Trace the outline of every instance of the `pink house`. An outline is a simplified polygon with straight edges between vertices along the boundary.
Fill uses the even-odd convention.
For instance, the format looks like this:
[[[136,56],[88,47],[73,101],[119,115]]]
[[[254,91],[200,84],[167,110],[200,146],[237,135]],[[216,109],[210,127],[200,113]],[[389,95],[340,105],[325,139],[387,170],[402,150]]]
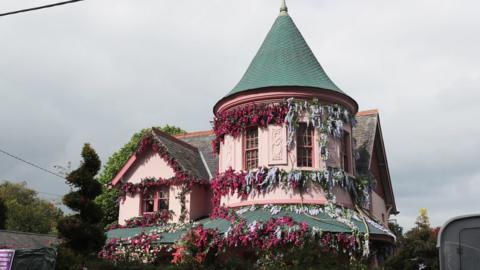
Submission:
[[[219,100],[213,108],[213,131],[197,132],[174,137],[155,129],[143,139],[137,150],[112,181],[112,185],[120,189],[122,197],[119,201],[119,228],[108,232],[108,237],[116,240],[145,233],[162,239],[161,243],[167,245],[178,240],[184,232],[196,224],[219,231],[228,237],[230,229],[224,229],[225,220],[233,219],[228,213],[236,213],[235,218],[244,219],[254,225],[281,217],[289,217],[294,224],[305,224],[313,235],[318,231],[339,234],[353,235],[357,239],[364,239],[362,243],[356,243],[355,250],[362,250],[362,256],[370,256],[373,264],[384,259],[395,240],[388,228],[388,220],[392,214],[397,214],[378,111],[374,110],[359,112],[356,101],[340,89],[327,75],[289,15],[287,7],[283,4],[280,13],[262,45],[240,82],[225,96]],[[320,222],[328,220],[333,227]]]

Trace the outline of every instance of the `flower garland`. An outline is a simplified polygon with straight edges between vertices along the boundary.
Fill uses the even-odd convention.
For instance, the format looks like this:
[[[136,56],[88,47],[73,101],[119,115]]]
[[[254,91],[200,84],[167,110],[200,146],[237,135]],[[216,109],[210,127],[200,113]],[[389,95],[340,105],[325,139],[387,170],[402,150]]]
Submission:
[[[338,186],[349,192],[354,200],[367,200],[363,198],[367,193],[359,191],[365,188],[356,181],[341,169],[330,167],[324,170],[309,171],[293,170],[288,172],[277,167],[266,168],[262,167],[257,170],[247,172],[243,171],[237,172],[231,168],[223,173],[217,175],[210,183],[213,191],[212,202],[214,206],[219,206],[221,197],[230,194],[236,194],[243,198],[262,193],[267,193],[278,186],[286,188],[298,189],[303,192],[310,184],[317,184],[321,186],[325,193],[328,200],[334,199],[333,188]]]
[[[248,127],[253,126],[264,128],[271,124],[279,125],[283,124],[289,108],[283,103],[280,104],[256,104],[244,106],[238,109],[225,111],[215,116],[213,122],[213,129],[216,135],[216,137],[212,143],[214,151],[218,152],[220,143],[224,141],[225,134],[235,137],[241,136]]]
[[[181,208],[181,213],[179,217],[179,221],[180,223],[184,223],[187,216],[188,212],[186,205],[186,194],[190,192],[189,186],[185,185],[183,185],[182,189],[178,195],[175,197],[180,200]]]
[[[98,255],[99,257],[107,260],[118,261],[148,263],[153,263],[158,258],[159,254],[166,251],[167,247],[168,246],[155,244],[161,239],[161,236],[156,233],[146,234],[148,233],[140,233],[139,235],[124,239],[119,239],[115,238],[108,241]]]
[[[272,218],[265,222],[260,222],[254,221],[250,223],[243,219],[233,222],[228,231],[223,234],[219,233],[217,229],[205,229],[201,224],[188,233],[174,246],[175,250],[172,262],[177,264],[184,261],[189,257],[193,257],[198,263],[203,263],[209,252],[213,252],[217,255],[228,248],[239,247],[250,248],[254,250],[258,253],[282,247],[301,247],[307,240],[315,241],[321,247],[323,252],[328,253],[343,253],[348,254],[354,258],[361,258],[362,243],[353,234],[337,233],[324,233],[319,229],[315,227],[309,228],[307,223],[294,221],[291,217],[285,216],[284,217]]]
[[[144,263],[151,263],[155,261],[160,254],[172,252],[172,244],[160,244],[159,242],[162,238],[162,233],[172,233],[188,229],[192,227],[192,224],[185,224],[173,223],[171,224],[165,224],[147,233],[143,232],[133,237],[121,238],[114,238],[110,239],[99,253],[98,256],[101,258],[112,261],[134,261]]]
[[[161,210],[154,213],[148,213],[144,214],[140,217],[136,217],[126,220],[125,221],[125,225],[114,224],[107,228],[107,230],[120,229],[120,228],[151,227],[158,226],[166,224],[173,216],[173,211],[165,210]]]
[[[234,223],[241,219],[240,216],[245,213],[255,211],[259,209],[262,209],[269,212],[273,216],[278,214],[282,211],[309,216],[314,220],[318,214],[323,213],[340,223],[344,224],[350,228],[352,234],[357,240],[359,243],[363,238],[363,255],[366,257],[369,253],[369,237],[368,233],[360,233],[358,226],[354,222],[354,220],[361,221],[361,219],[354,210],[337,206],[334,202],[331,201],[325,205],[269,205],[257,206],[255,205],[243,207],[235,210],[223,207],[219,207],[214,216],[210,217],[216,219],[224,219]],[[388,230],[370,220],[369,221],[370,223],[383,231],[388,231]],[[317,227],[311,227],[314,231],[319,230]]]
[[[352,221],[359,218],[353,210],[337,207],[333,204],[324,206],[313,205],[309,206],[289,205],[271,205],[261,206],[264,210],[269,211],[271,215],[277,215],[282,211],[315,216],[323,212],[338,221],[348,225],[351,229],[351,233],[335,233],[323,232],[321,228],[310,226],[304,222],[298,222],[289,216],[271,218],[265,221],[256,221],[250,222],[239,216],[249,211],[255,211],[261,207],[256,206],[246,207],[235,210],[234,209],[220,208],[221,215],[215,218],[230,220],[230,226],[223,234],[216,229],[206,229],[202,225],[192,224],[167,224],[150,231],[131,238],[117,239],[110,240],[99,255],[103,258],[115,261],[137,261],[147,263],[155,262],[161,254],[173,252],[173,263],[178,264],[192,258],[199,263],[203,263],[209,254],[216,255],[225,252],[230,248],[241,247],[254,250],[258,253],[279,248],[287,248],[300,247],[308,241],[315,243],[321,248],[322,252],[347,254],[354,260],[368,255],[368,235],[361,233]],[[178,232],[183,230],[188,231],[173,245],[161,245],[159,241],[162,233]]]
[[[148,150],[149,148],[160,155],[160,156],[173,170],[175,174],[175,180],[179,183],[203,181],[195,177],[191,176],[186,172],[183,169],[176,159],[169,154],[165,146],[160,143],[156,142],[155,138],[151,135],[147,136],[140,142],[136,152],[137,155],[141,154]]]
[[[169,179],[150,177],[142,179],[140,183],[132,184],[134,183],[126,183],[120,187],[119,194],[119,198],[125,199],[127,195],[132,196],[136,194],[141,194],[144,196],[148,195],[148,193],[151,189],[170,186],[175,185],[179,185],[186,184],[186,182],[178,179],[174,177]],[[188,182],[189,189],[193,185],[198,185],[206,187],[210,185],[209,181],[201,179],[193,179]]]
[[[212,143],[215,152],[218,152],[220,143],[224,141],[225,136],[229,135],[235,138],[241,136],[249,126],[257,126],[261,128],[265,128],[271,124],[280,125],[284,123],[287,124],[288,136],[287,145],[289,150],[294,146],[296,138],[296,132],[300,121],[306,117],[308,119],[307,124],[312,126],[320,131],[323,135],[320,142],[322,157],[324,160],[328,160],[328,135],[332,135],[336,139],[343,137],[343,125],[348,124],[355,125],[356,121],[354,117],[347,109],[340,105],[321,105],[318,99],[297,101],[293,97],[278,103],[248,105],[231,110],[225,111],[215,116],[213,122],[213,127],[216,137]]]

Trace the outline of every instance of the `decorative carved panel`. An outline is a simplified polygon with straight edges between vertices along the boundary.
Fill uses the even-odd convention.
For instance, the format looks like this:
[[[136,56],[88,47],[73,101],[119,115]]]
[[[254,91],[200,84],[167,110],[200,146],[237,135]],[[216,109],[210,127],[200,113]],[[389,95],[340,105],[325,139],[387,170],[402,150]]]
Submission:
[[[327,166],[338,167],[340,166],[340,162],[339,145],[339,141],[331,136],[329,134],[328,141],[328,155]]]
[[[269,162],[268,160],[269,165],[287,165],[287,149],[286,145],[287,141],[287,132],[285,126],[269,126],[268,135],[268,152]]]
[[[225,160],[224,167],[226,169],[228,169],[230,167],[235,167],[234,161],[236,160],[234,159],[235,153],[235,147],[233,138],[229,136],[226,136],[225,141],[225,155],[224,162]]]

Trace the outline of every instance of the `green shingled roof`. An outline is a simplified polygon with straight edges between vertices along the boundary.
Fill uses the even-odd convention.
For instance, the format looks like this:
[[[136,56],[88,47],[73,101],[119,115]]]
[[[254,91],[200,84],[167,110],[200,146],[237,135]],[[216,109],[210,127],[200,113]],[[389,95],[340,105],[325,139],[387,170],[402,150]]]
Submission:
[[[304,214],[295,213],[290,211],[283,210],[273,215],[269,211],[262,208],[257,209],[252,211],[248,211],[239,215],[249,223],[254,221],[265,222],[272,218],[277,218],[287,216],[291,217],[297,222],[306,222],[311,227],[316,227],[325,232],[340,233],[351,233],[351,228],[324,213],[319,213],[313,218]],[[111,230],[107,232],[107,238],[126,238],[136,236],[143,232],[148,234],[151,231],[156,229],[156,227],[147,227],[143,228],[127,228]],[[205,228],[216,229],[221,233],[225,233],[230,226],[230,222],[223,219],[213,219],[208,218],[198,221],[198,224],[202,224]],[[170,233],[163,233],[159,243],[173,243],[179,240],[188,230],[184,229]],[[372,224],[368,224],[370,234],[375,235],[390,235],[385,231],[379,230],[380,225],[374,226]],[[362,221],[353,218],[352,222],[358,227],[360,233],[366,233],[366,228]]]
[[[327,75],[311,50],[290,16],[286,12],[282,12],[275,22],[257,54],[251,63],[243,78],[227,96],[249,90],[267,87],[296,86],[320,88],[343,93],[332,81]]]

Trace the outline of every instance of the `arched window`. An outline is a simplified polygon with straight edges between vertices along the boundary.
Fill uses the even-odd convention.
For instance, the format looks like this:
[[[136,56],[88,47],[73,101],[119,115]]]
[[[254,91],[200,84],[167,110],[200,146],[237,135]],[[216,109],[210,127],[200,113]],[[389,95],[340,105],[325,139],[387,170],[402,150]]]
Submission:
[[[305,123],[300,123],[299,127],[297,130],[297,167],[313,167],[313,128]]]

